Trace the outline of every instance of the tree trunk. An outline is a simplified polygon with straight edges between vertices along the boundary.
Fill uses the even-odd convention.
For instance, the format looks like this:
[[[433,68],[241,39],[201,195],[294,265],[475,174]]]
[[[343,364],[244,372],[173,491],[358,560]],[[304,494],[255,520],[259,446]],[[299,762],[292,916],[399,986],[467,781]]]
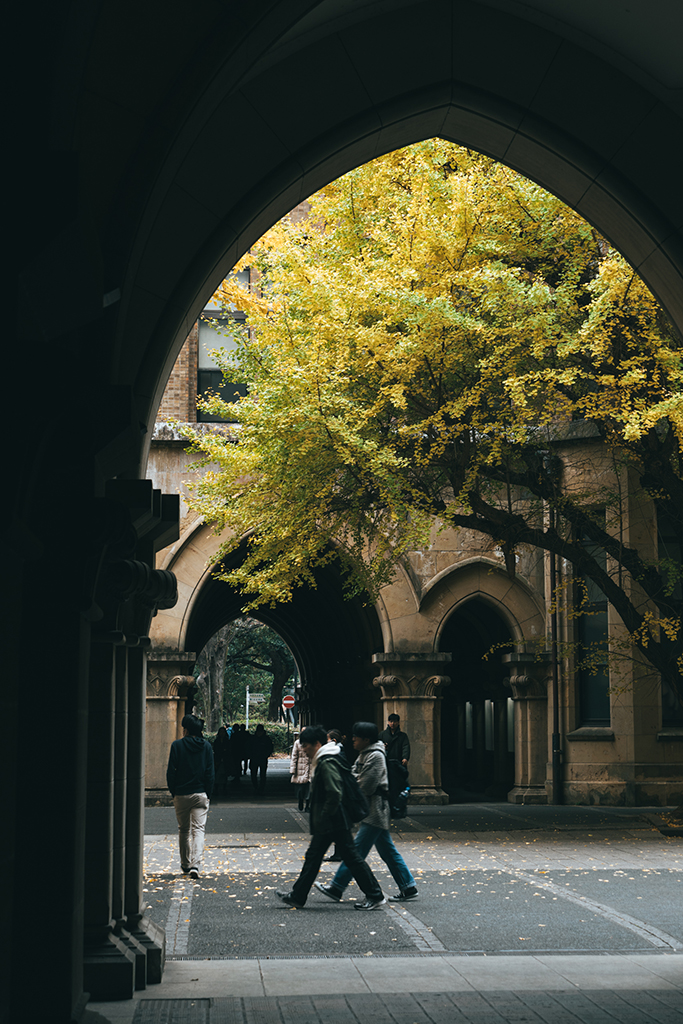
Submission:
[[[197,680],[202,698],[207,730],[214,733],[223,723],[223,701],[224,676],[228,645],[234,633],[234,623],[229,623],[212,636],[200,653],[197,664],[201,672]]]
[[[268,713],[268,720],[274,722],[279,720],[280,709],[282,701],[282,692],[291,675],[291,661],[282,657],[279,651],[275,648],[270,648],[269,652],[271,659],[272,672],[273,680],[271,690]]]

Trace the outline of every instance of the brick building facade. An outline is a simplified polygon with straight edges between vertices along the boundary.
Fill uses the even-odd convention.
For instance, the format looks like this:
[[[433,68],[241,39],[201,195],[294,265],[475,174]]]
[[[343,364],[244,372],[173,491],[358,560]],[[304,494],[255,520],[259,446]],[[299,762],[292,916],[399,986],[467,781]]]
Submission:
[[[199,330],[197,321],[192,328],[175,363],[164,392],[157,416],[157,421],[165,421],[175,420],[182,422],[197,423],[198,340]]]

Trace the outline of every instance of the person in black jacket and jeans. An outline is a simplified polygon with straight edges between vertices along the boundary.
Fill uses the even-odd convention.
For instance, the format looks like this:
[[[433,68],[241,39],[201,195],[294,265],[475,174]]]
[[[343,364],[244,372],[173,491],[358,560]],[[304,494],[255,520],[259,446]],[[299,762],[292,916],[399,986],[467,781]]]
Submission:
[[[180,859],[182,872],[198,879],[203,855],[205,828],[214,781],[214,764],[213,751],[208,741],[202,737],[204,722],[193,714],[188,714],[182,719],[183,737],[172,743],[167,770],[167,784],[173,798],[179,832]]]
[[[319,726],[309,726],[302,730],[299,743],[311,760],[310,825],[311,839],[300,874],[290,890],[276,890],[276,895],[290,907],[303,908],[327,850],[334,842],[365,898],[354,905],[357,910],[374,910],[386,903],[381,887],[368,865],[358,852],[350,828],[351,824],[343,806],[343,784],[338,756],[340,752],[339,744],[328,742],[325,730]]]

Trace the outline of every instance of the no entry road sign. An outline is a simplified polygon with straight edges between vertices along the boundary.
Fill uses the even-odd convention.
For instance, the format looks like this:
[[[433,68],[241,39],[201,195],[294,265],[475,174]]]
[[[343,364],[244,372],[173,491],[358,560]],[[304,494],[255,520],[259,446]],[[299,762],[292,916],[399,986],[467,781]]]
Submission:
[[[293,708],[295,704],[295,697],[288,695],[283,698],[282,703],[283,708],[287,710]]]

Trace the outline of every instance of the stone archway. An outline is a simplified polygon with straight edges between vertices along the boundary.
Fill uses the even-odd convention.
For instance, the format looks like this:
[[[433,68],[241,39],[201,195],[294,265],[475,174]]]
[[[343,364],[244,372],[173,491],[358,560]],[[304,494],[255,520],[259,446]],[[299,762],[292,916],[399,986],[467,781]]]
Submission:
[[[451,565],[435,578],[423,601],[424,608],[438,611],[439,621],[435,631],[435,649],[451,655],[451,688],[441,707],[441,733],[455,738],[452,757],[446,758],[444,782],[463,799],[468,791],[517,802],[547,802],[546,779],[549,734],[548,715],[548,662],[544,653],[545,617],[541,596],[521,577],[511,580],[499,564],[485,558],[475,558]],[[499,654],[482,664],[482,657],[493,644],[501,645]],[[508,719],[510,697],[514,707],[512,724]],[[462,662],[459,655],[464,643],[467,655]],[[510,766],[514,749],[514,771]]]
[[[364,605],[361,599],[345,600],[339,572],[333,565],[316,574],[316,588],[299,588],[290,604],[259,609],[253,616],[275,630],[288,645],[299,667],[300,681],[297,704],[302,723],[319,723],[348,732],[354,720],[374,718],[374,695],[371,688],[372,656],[383,648],[380,618],[374,607]],[[158,772],[152,776],[154,766],[160,764],[177,727],[178,715],[173,713],[173,701],[180,706],[185,692],[165,694],[171,684],[192,671],[199,650],[223,625],[242,615],[240,595],[211,573],[222,539],[207,525],[195,524],[166,554],[162,564],[177,576],[179,600],[173,608],[159,611],[150,630],[152,646],[148,656],[148,722],[151,715],[156,725],[149,738],[147,756],[149,796],[156,796]],[[239,547],[231,557],[237,561],[242,555]]]
[[[18,9],[18,37],[32,38],[32,75],[15,74],[16,231],[11,241],[18,317],[8,348],[8,380],[24,380],[26,352],[39,371],[31,376],[29,416],[25,387],[8,388],[6,422],[21,424],[21,442],[7,452],[9,538],[6,572],[12,583],[6,622],[14,651],[31,651],[32,702],[55,732],[72,740],[53,749],[51,771],[67,786],[71,799],[47,805],[33,821],[20,814],[25,791],[39,792],[45,766],[22,755],[19,729],[6,735],[7,872],[21,862],[33,878],[41,879],[43,835],[59,835],[51,853],[51,877],[5,902],[10,1012],[20,1017],[27,990],[34,993],[34,1013],[60,1023],[79,1019],[84,1005],[83,936],[95,934],[110,943],[90,992],[131,995],[136,958],[110,938],[141,914],[139,870],[143,737],[110,696],[114,691],[136,701],[143,691],[145,628],[97,633],[97,593],[107,550],[122,540],[98,514],[107,486],[139,483],[158,400],[186,332],[213,286],[264,229],[324,182],[381,152],[438,133],[503,159],[565,199],[608,236],[652,287],[679,328],[683,327],[683,245],[679,173],[681,158],[680,56],[671,43],[681,37],[681,6],[635,5],[627,20],[603,19],[600,5],[564,5],[562,21],[549,0],[523,5],[510,0],[344,5],[332,0],[282,0],[220,7],[169,3],[161,46],[156,6],[76,2]],[[173,518],[157,505],[146,508],[130,490],[137,560],[151,568],[157,529],[169,533]],[[35,993],[32,948],[47,905],[64,926],[44,961],[40,991]],[[114,849],[132,866],[114,892],[111,868]],[[22,718],[18,685],[6,694],[8,720]],[[116,767],[113,742],[103,751],[97,738],[115,734],[128,766]],[[415,649],[394,620],[394,651]],[[115,787],[120,799],[115,819],[101,810],[111,806]],[[420,654],[435,653],[430,632]],[[94,884],[83,882],[86,861]]]

